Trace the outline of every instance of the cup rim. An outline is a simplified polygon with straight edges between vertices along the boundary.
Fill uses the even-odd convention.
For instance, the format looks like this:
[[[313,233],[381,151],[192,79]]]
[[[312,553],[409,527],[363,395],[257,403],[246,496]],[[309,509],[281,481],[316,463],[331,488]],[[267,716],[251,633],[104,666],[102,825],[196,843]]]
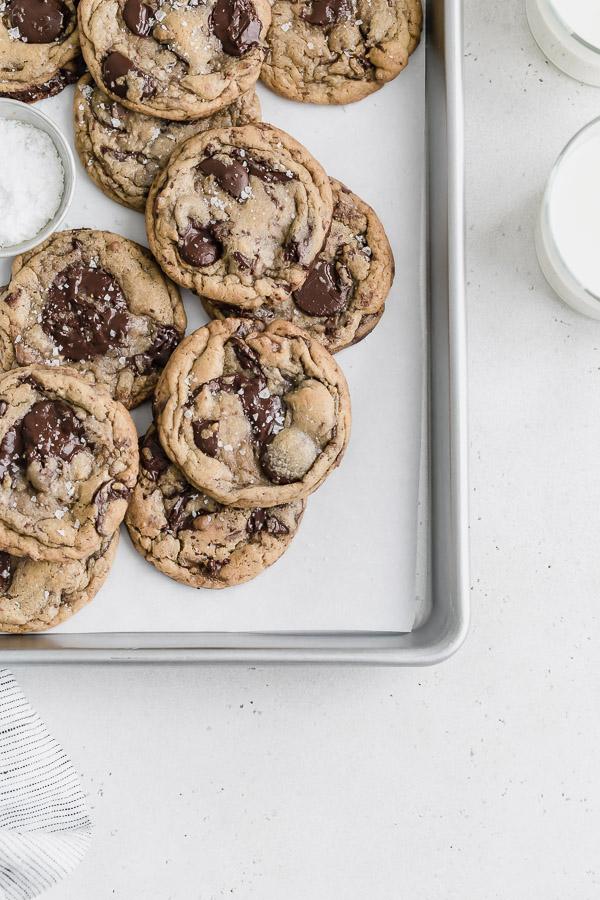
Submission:
[[[14,111],[11,119],[35,126],[35,120],[42,123],[41,130],[48,134],[54,145],[64,168],[64,183],[62,196],[58,207],[54,215],[34,237],[16,244],[0,247],[0,258],[15,256],[28,251],[43,241],[60,227],[68,211],[72,201],[75,188],[76,171],[73,152],[63,132],[49,116],[30,105],[11,98],[1,97],[0,102],[0,118],[9,118],[2,112]],[[26,110],[26,116],[21,115]]]
[[[600,295],[584,285],[574,273],[565,260],[556,241],[550,218],[550,209],[551,197],[556,179],[564,162],[577,146],[589,133],[600,130],[600,117],[597,117],[582,127],[569,141],[563,149],[556,160],[551,171],[544,194],[541,213],[541,222],[546,241],[550,244],[552,252],[576,287],[577,291],[589,298],[600,307]]]

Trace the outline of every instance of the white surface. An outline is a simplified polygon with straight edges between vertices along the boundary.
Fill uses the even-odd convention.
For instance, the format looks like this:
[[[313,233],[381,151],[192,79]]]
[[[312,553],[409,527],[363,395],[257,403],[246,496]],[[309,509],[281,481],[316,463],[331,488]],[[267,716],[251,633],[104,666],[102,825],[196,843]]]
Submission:
[[[600,787],[597,750],[600,739],[599,564],[600,326],[567,309],[551,292],[539,271],[532,242],[533,225],[549,169],[571,135],[599,112],[600,92],[577,85],[545,63],[528,33],[522,0],[494,4],[467,0],[467,41],[473,592],[474,622],[470,640],[453,660],[434,670],[60,669],[19,669],[21,685],[83,773],[97,829],[90,854],[66,884],[47,894],[48,900],[211,900],[222,897],[267,900],[595,900],[600,894]]]
[[[223,592],[196,591],[164,577],[134,550],[124,529],[110,577],[93,604],[55,630],[69,633],[121,631],[411,630],[415,615],[417,511],[420,460],[423,374],[422,275],[424,136],[424,53],[420,51],[403,78],[354,107],[332,109],[290,103],[259,86],[264,120],[287,130],[312,151],[328,172],[350,186],[375,207],[389,235],[399,275],[388,299],[384,322],[365,342],[338,355],[350,387],[353,413],[352,437],[342,465],[310,499],[299,531],[286,555],[255,581]],[[78,160],[75,198],[63,227],[103,227],[147,245],[143,216],[106,198],[85,175]],[[71,136],[72,89],[40,105]],[[198,298],[185,291],[189,333],[207,320]],[[148,404],[134,415],[142,434],[151,418]],[[372,378],[381,359],[385,359],[385,378]],[[9,263],[5,260],[2,273],[8,278]],[[351,146],[354,153],[340,153],[340,148]],[[377,465],[370,464],[376,447]]]

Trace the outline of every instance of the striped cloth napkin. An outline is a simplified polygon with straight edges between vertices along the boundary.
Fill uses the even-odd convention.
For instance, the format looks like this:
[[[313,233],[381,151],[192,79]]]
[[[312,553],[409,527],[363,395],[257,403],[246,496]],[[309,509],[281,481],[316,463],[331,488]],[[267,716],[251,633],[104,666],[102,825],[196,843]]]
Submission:
[[[37,897],[73,870],[84,855],[90,843],[91,825],[78,777],[70,761],[26,700],[9,670],[0,669],[0,900],[27,900]]]

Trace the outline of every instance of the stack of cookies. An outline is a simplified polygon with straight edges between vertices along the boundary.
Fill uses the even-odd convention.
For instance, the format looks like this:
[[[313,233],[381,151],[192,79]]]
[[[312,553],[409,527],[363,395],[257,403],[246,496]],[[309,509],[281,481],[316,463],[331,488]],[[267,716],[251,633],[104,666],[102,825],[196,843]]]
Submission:
[[[256,0],[150,0],[81,0],[78,6],[74,0],[3,0],[0,22],[0,94],[29,102],[57,93],[81,74],[80,49],[96,84],[107,94],[135,112],[168,120],[191,121],[220,112],[253,87],[259,76],[272,90],[290,99],[305,102],[336,104],[358,101],[397,76],[418,44],[422,25],[421,0],[307,0],[303,2]]]

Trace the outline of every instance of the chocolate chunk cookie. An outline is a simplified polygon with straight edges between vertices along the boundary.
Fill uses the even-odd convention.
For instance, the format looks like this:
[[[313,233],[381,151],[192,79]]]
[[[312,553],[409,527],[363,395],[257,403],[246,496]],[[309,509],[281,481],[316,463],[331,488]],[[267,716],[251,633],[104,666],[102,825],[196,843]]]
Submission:
[[[186,338],[172,357],[157,386],[155,408],[159,436],[164,449],[195,487],[222,503],[247,508],[277,506],[306,496],[320,486],[341,460],[349,439],[351,422],[350,399],[346,381],[337,363],[317,341],[287,321],[277,320],[267,326],[247,319],[215,320]]]
[[[335,179],[330,179],[333,191],[334,205],[332,225],[324,247],[314,263],[304,284],[285,301],[278,304],[265,304],[248,312],[238,307],[203,299],[203,305],[212,318],[222,318],[248,316],[267,323],[276,318],[284,318],[305,330],[324,345],[330,353],[335,353],[363,339],[375,326],[383,314],[385,303],[394,277],[394,259],[383,226],[374,211],[356,195]]]
[[[0,361],[5,370],[35,363],[66,365],[107,388],[111,395],[129,408],[136,406],[152,394],[162,368],[185,332],[186,316],[177,288],[166,278],[145,248],[114,233],[80,229],[56,233],[35,248],[15,259],[10,284],[0,296]]]
[[[207,116],[229,105],[256,83],[265,54],[265,37],[271,16],[269,0],[166,0],[162,2],[135,0],[81,0],[79,7],[79,22],[83,55],[96,83],[126,107],[147,114],[175,120],[191,120]]]
[[[220,588],[241,584],[254,578],[281,556],[292,541],[304,512],[305,500],[298,500],[272,508],[237,509],[223,505],[194,488],[166,455],[159,441],[155,428],[151,426],[140,447],[140,475],[125,521],[135,548],[160,571],[178,581],[196,588]]]
[[[158,171],[163,168],[173,151],[191,136],[210,129],[261,121],[260,103],[253,89],[242,95],[228,107],[208,117],[188,122],[177,122],[149,116],[126,109],[122,104],[110,98],[92,82],[91,76],[86,75],[79,81],[75,92],[74,107],[75,146],[85,171],[107,196],[128,207],[143,212],[150,187]]]
[[[76,9],[73,0],[4,0],[0,8],[0,96],[8,97],[29,102],[58,93],[68,84],[73,83],[81,73],[81,67],[77,59],[79,52],[79,40]]]
[[[0,548],[9,554],[58,562],[68,559],[80,560],[95,552],[104,538],[114,534],[123,518],[138,474],[137,434],[130,415],[121,404],[113,400],[106,390],[65,367],[31,366],[6,373],[0,377]]]
[[[119,538],[118,529],[113,535],[103,540],[99,548],[84,559],[59,562],[37,561],[0,552],[0,632],[11,633],[25,633],[45,630],[57,626],[77,612],[93,599],[105,581],[114,560]]]
[[[360,100],[396,77],[406,66],[410,56],[419,43],[422,21],[421,0],[303,0],[296,2],[275,0],[272,9],[272,22],[267,37],[269,48],[261,74],[263,82],[275,92],[292,100],[322,104],[345,104]]]
[[[146,225],[150,246],[164,270],[176,282],[210,299],[250,308],[260,306],[267,298],[274,303],[283,301],[306,280],[307,273],[323,244],[331,223],[333,204],[329,179],[318,162],[290,136],[269,125],[247,125],[241,127],[215,130],[193,137],[174,153],[166,167],[153,183],[146,209]]]

